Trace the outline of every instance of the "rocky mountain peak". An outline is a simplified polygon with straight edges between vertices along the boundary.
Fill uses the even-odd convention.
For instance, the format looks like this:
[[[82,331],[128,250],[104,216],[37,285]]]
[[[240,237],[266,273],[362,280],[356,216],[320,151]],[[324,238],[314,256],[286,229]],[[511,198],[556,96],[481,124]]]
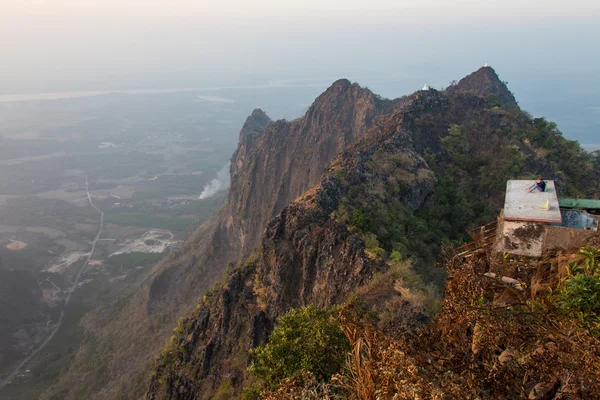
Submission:
[[[240,132],[239,140],[240,144],[246,140],[250,135],[254,136],[258,136],[262,135],[268,126],[271,122],[271,120],[263,110],[257,107],[247,118]]]
[[[340,79],[336,81],[316,99],[307,112],[307,116],[316,115],[326,112],[330,112],[346,105],[353,105],[359,97],[369,101],[371,101],[376,97],[369,89],[360,87],[358,84],[353,84],[347,79]]]
[[[514,96],[509,90],[506,85],[499,77],[493,67],[482,67],[459,81],[458,84],[449,87],[446,91],[450,95],[465,93],[472,94],[481,97],[486,97],[490,95],[496,96],[503,107],[510,108],[518,106]]]
[[[304,116],[293,121],[280,120],[267,125],[268,117],[256,109],[248,119],[241,133],[239,146],[232,159],[231,186],[227,207],[221,215],[220,226],[222,237],[227,237],[226,242],[234,244],[241,253],[257,246],[266,223],[292,201],[318,182],[327,164],[346,148],[356,142],[381,117],[389,115],[405,106],[406,98],[391,100],[381,99],[368,89],[343,78],[335,82],[316,99]]]

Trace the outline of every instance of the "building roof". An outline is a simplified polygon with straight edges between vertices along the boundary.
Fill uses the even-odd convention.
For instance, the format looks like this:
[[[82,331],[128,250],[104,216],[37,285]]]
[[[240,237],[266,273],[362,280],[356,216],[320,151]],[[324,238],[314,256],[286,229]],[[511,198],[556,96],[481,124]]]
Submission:
[[[526,190],[535,182],[532,180],[508,180],[507,185],[504,209],[504,220],[562,223],[562,219],[555,187],[553,180],[546,181],[546,188],[545,192],[534,191],[530,193]],[[548,201],[550,208],[547,210],[543,207]]]
[[[600,200],[586,199],[559,198],[559,204],[561,208],[587,209],[592,210],[600,210]]]

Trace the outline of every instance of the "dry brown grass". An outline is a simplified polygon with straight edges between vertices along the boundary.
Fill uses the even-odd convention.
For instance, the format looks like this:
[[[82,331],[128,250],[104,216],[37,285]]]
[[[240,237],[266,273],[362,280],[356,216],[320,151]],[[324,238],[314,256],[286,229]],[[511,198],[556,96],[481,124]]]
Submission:
[[[395,321],[407,318],[416,311],[430,315],[438,308],[441,297],[436,287],[432,284],[426,284],[418,273],[413,270],[413,263],[409,260],[400,262],[390,263],[390,267],[386,272],[375,274],[366,286],[358,290],[357,294],[379,314],[380,323],[379,327],[383,329]]]
[[[290,378],[284,380],[276,391],[264,395],[265,400],[338,400],[347,399],[335,384],[336,378],[332,379],[333,383],[331,384],[318,381],[313,374],[308,373],[304,373],[300,375]]]
[[[350,304],[340,311],[340,322],[354,349],[348,364],[348,370],[340,381],[354,399],[466,399],[485,398],[588,399],[600,397],[600,340],[581,327],[576,320],[562,314],[552,305],[551,294],[532,302],[528,292],[513,296],[510,304],[497,302],[509,288],[501,279],[491,279],[484,276],[484,272],[493,271],[500,276],[511,276],[529,282],[537,269],[554,260],[544,260],[532,266],[522,259],[490,260],[483,256],[465,263],[457,263],[450,271],[451,276],[442,309],[433,323],[418,332],[405,331],[393,338],[376,329]],[[396,283],[400,292],[410,297],[411,293],[403,286]]]

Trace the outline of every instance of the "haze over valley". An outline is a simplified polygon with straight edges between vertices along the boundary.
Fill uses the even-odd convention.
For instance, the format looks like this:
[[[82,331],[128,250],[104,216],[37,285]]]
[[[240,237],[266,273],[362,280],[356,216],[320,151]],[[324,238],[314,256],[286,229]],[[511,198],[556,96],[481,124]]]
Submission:
[[[0,5],[0,380],[0,399],[233,398],[257,399],[280,384],[270,386],[249,367],[258,356],[250,350],[264,345],[286,311],[315,306],[333,318],[348,298],[362,298],[376,316],[380,337],[435,321],[435,314],[448,315],[446,271],[434,268],[451,248],[471,240],[466,232],[496,218],[502,206],[505,180],[550,175],[561,193],[573,197],[599,197],[600,116],[600,3],[584,0],[535,2],[454,0],[347,2],[328,0],[287,1],[95,0],[3,0]],[[537,382],[527,382],[520,393],[533,393]],[[480,393],[498,393],[486,386]]]
[[[119,93],[41,100],[4,98],[0,105],[0,264],[3,324],[0,333],[0,376],[3,381],[15,367],[56,333],[52,340],[26,367],[10,378],[12,393],[37,395],[36,389],[52,381],[68,363],[79,340],[81,319],[87,311],[130,295],[144,269],[178,247],[194,227],[214,214],[223,202],[229,183],[229,160],[237,144],[238,131],[249,110],[260,104],[284,117],[301,114],[314,89],[277,87],[137,94]],[[99,209],[104,213],[101,232]],[[86,179],[90,196],[86,193]]]

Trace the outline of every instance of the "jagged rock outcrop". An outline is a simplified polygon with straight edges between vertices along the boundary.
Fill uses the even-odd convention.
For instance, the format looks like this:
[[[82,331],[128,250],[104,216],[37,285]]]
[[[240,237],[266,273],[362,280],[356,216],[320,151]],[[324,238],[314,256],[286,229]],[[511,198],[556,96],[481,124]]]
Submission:
[[[248,256],[259,243],[266,223],[305,190],[317,184],[327,163],[359,138],[382,117],[402,108],[405,99],[389,100],[381,99],[368,90],[346,80],[339,80],[317,98],[304,117],[291,121],[271,121],[262,110],[254,110],[240,133],[239,147],[232,159],[231,172],[231,188],[226,205],[216,217],[201,226],[186,241],[183,246],[145,274],[131,299],[99,309],[84,322],[89,339],[79,352],[70,369],[46,396],[58,395],[63,397],[81,390],[87,393],[96,393],[99,398],[111,397],[122,391],[140,393],[138,384],[144,381],[149,362],[170,335],[178,317],[187,314],[197,303],[203,294],[225,271],[229,262]],[[87,370],[87,358],[93,353],[98,353],[95,363],[103,365],[110,376],[99,380],[92,372],[80,373]],[[115,342],[120,350],[115,352]]]
[[[468,93],[485,98],[490,95],[496,96],[503,107],[509,108],[516,107],[517,103],[513,95],[508,89],[505,83],[501,81],[495,71],[492,67],[483,67],[462,79],[455,85],[450,86],[445,90],[448,94],[453,95],[463,93]]]
[[[332,170],[324,176],[319,184],[300,197],[269,222],[262,238],[262,246],[254,261],[233,271],[224,285],[207,295],[197,310],[181,324],[156,368],[147,397],[151,399],[174,398],[205,398],[224,384],[232,387],[232,394],[237,393],[247,376],[246,363],[248,350],[264,342],[277,318],[292,308],[309,305],[324,307],[342,303],[354,290],[365,285],[375,272],[380,272],[387,268],[383,260],[367,255],[362,237],[332,215],[352,187],[361,186],[374,193],[402,168],[402,181],[414,189],[401,196],[418,209],[433,188],[434,178],[428,171],[426,162],[413,150],[410,135],[392,120],[382,129],[375,129],[356,145],[332,162]],[[376,152],[383,156],[403,156],[403,166],[382,171],[370,164]]]
[[[262,109],[255,109],[246,120],[240,132],[238,148],[238,153],[240,147],[251,148],[252,146],[251,140],[260,138],[260,137],[265,131],[268,126],[272,121]],[[239,158],[234,154],[233,159]],[[243,158],[241,160],[243,163]]]
[[[478,174],[487,173],[487,169],[499,174],[514,173],[502,170],[508,165],[515,171],[525,171],[530,167],[555,169],[536,155],[535,148],[520,141],[518,135],[530,121],[498,107],[484,97],[494,93],[507,108],[517,104],[490,67],[478,71],[447,92],[421,91],[403,99],[396,112],[387,117],[380,117],[374,126],[363,133],[356,144],[345,149],[330,165],[315,187],[310,188],[266,223],[260,247],[250,263],[243,263],[229,275],[225,283],[216,287],[181,325],[157,364],[147,395],[149,399],[209,397],[217,391],[230,397],[236,397],[247,376],[248,350],[265,341],[277,318],[292,308],[308,305],[324,307],[342,303],[352,292],[364,286],[375,272],[384,271],[388,266],[379,253],[392,250],[397,244],[416,257],[423,253],[430,253],[436,240],[435,229],[448,222],[435,216],[448,218],[455,212],[446,192],[456,190],[444,182],[443,192],[436,195],[437,173],[446,179],[445,168],[452,168],[458,176],[450,178],[459,183],[457,205],[469,187],[462,182],[475,179],[474,189],[480,186]],[[235,185],[245,191],[230,194],[236,206],[229,210],[240,222],[225,227],[239,233],[244,248],[243,236],[253,231],[245,223],[252,221],[258,223],[278,210],[277,199],[287,199],[293,191],[285,188],[300,189],[314,178],[306,165],[321,165],[323,147],[316,146],[314,154],[294,151],[299,139],[311,138],[310,123],[322,120],[312,108],[304,119],[290,123],[279,121],[271,124],[260,138],[254,153],[246,155],[250,173],[245,185]],[[264,170],[267,165],[280,165],[295,171],[299,168],[302,184],[291,185],[295,178],[272,169]],[[503,188],[488,185],[486,194],[494,205]],[[348,82],[338,81],[329,91],[346,93],[351,87]],[[495,165],[494,152],[506,151],[509,157]],[[378,239],[367,250],[366,239],[370,235]],[[425,207],[432,208],[429,215],[415,217]],[[360,218],[381,220],[381,224],[369,224]],[[426,163],[424,156],[436,163],[435,167]],[[395,218],[397,223],[386,223],[385,219]],[[332,133],[338,130],[329,123]],[[361,224],[369,230],[365,235]],[[414,318],[423,321],[423,315]],[[398,238],[407,240],[397,243]]]
[[[221,214],[218,235],[236,246],[235,254],[246,254],[259,245],[260,238],[266,223],[292,201],[318,182],[327,164],[343,150],[357,141],[378,119],[401,109],[406,103],[406,98],[391,100],[381,99],[369,90],[344,79],[337,81],[317,98],[304,117],[291,121],[275,121],[262,131],[268,117],[260,113],[251,115],[242,132],[239,149],[232,158],[231,185],[227,205]],[[256,134],[250,135],[243,132],[254,130]],[[253,122],[260,116],[262,123]]]

